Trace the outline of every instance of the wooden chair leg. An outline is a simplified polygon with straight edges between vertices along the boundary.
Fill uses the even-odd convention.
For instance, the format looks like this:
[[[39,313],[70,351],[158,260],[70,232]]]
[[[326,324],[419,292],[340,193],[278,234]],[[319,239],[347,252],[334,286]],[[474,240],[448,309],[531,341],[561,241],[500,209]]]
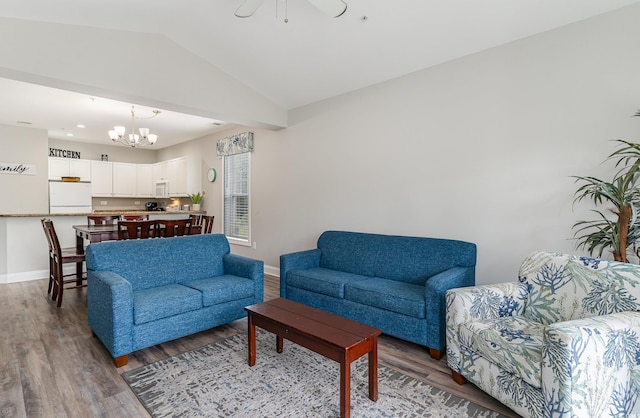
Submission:
[[[57,307],[60,308],[61,306],[63,294],[63,288],[64,286],[61,282],[58,287],[57,302]]]
[[[467,379],[463,376],[457,372],[452,369],[451,368],[452,377],[454,381],[460,385],[463,385],[467,383]]]
[[[121,356],[114,358],[114,360],[116,368],[122,367],[128,364],[128,355],[125,355]]]
[[[432,359],[439,360],[442,358],[442,350],[438,350],[430,348],[429,349],[429,353]]]

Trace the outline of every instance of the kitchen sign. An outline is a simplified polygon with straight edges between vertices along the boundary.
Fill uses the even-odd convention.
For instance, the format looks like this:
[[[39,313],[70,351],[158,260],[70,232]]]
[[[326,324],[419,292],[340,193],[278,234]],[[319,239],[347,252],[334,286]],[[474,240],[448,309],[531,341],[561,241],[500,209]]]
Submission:
[[[80,152],[78,151],[67,150],[61,149],[49,148],[49,157],[60,157],[65,158],[80,159]]]
[[[30,175],[36,175],[37,173],[36,166],[32,164],[10,163],[4,163],[0,162],[0,174],[7,174]]]

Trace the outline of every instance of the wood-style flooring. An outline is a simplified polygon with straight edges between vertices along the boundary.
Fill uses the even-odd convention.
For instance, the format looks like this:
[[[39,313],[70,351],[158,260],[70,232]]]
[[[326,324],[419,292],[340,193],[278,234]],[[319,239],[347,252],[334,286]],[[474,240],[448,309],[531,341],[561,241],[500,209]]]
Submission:
[[[0,285],[0,389],[0,417],[150,417],[119,374],[150,363],[227,338],[237,333],[246,332],[246,318],[220,327],[138,351],[129,356],[129,364],[117,370],[108,352],[97,338],[93,337],[87,323],[86,289],[65,291],[61,309],[56,307],[46,294],[47,280],[25,282]],[[470,383],[459,387],[451,378],[445,360],[436,361],[430,358],[426,348],[384,335],[379,339],[379,362],[488,408],[512,417],[518,416]],[[279,297],[279,279],[268,274],[265,278],[265,300]]]

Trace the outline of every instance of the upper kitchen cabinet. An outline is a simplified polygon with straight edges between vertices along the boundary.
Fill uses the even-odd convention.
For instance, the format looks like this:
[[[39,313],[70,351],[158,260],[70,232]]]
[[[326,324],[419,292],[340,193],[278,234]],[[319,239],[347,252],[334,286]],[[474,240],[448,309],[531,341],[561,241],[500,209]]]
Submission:
[[[189,193],[187,189],[188,185],[187,160],[185,156],[180,158],[174,159],[168,161],[169,196],[174,197],[186,196]]]
[[[136,167],[137,174],[136,197],[154,197],[155,193],[155,183],[153,180],[153,164],[137,164]]]
[[[109,197],[113,196],[113,185],[112,162],[92,160],[91,162],[92,182],[92,196],[99,197]]]
[[[185,157],[180,157],[169,160],[160,162],[153,164],[153,174],[154,184],[160,182],[166,182],[167,192],[167,196],[174,197],[184,197],[201,190],[201,176],[199,159],[193,159]]]
[[[49,157],[48,166],[48,176],[49,180],[61,180],[62,177],[79,177],[80,181],[87,182],[92,181],[91,170],[91,160],[75,159],[55,157]]]
[[[137,187],[137,164],[114,162],[112,167],[113,169],[113,197],[136,197]]]

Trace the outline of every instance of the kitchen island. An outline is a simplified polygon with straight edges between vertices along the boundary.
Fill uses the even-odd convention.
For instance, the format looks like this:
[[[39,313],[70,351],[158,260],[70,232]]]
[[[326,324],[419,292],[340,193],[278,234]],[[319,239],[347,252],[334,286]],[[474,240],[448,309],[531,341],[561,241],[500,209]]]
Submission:
[[[48,247],[41,222],[41,218],[52,218],[61,247],[74,247],[76,243],[76,235],[73,225],[86,224],[88,215],[128,215],[149,214],[150,219],[154,220],[165,219],[181,219],[186,218],[193,214],[205,215],[207,211],[170,211],[112,210],[106,211],[94,211],[90,213],[53,214],[47,213],[19,214],[0,214],[0,284],[48,278],[49,271]]]

